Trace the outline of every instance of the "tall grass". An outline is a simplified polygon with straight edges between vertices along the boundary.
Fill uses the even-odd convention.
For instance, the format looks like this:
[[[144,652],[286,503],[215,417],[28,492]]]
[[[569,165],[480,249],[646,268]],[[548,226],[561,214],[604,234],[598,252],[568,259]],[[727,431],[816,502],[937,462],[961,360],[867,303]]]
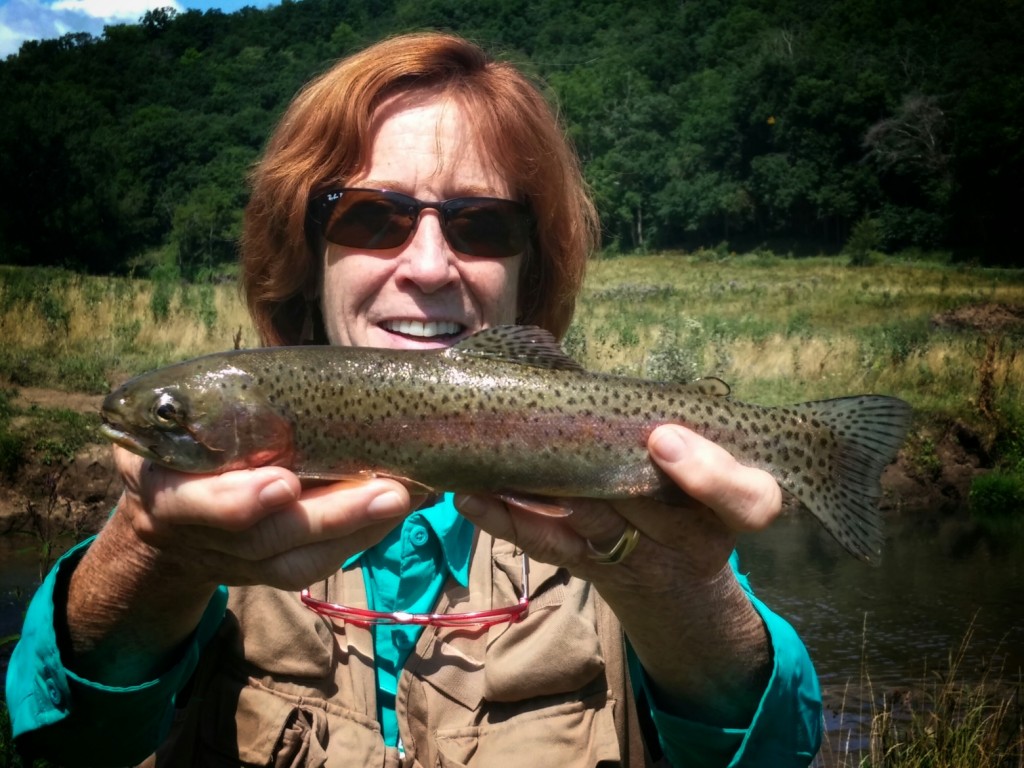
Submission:
[[[708,260],[691,255],[665,254],[601,260],[592,266],[572,334],[586,340],[583,362],[590,368],[644,375],[715,375],[730,383],[737,398],[771,404],[869,391],[890,393],[906,398],[919,410],[960,416],[975,411],[982,388],[982,367],[992,337],[995,345],[988,378],[1001,409],[1024,412],[1024,328],[991,336],[979,330],[940,327],[931,321],[942,313],[971,304],[1003,304],[1024,307],[1024,273],[891,261],[866,268],[852,268],[835,259],[783,259],[754,255]],[[666,357],[676,360],[665,370]]]
[[[189,284],[177,281],[88,276],[59,270],[0,268],[0,375],[21,386],[47,386],[94,393],[106,392],[118,378],[206,352],[232,348],[237,336],[243,345],[255,345],[255,334],[234,284]]]
[[[973,638],[973,628],[969,627],[958,647],[950,650],[946,668],[932,671],[916,683],[879,693],[873,687],[869,672],[870,659],[863,657],[860,685],[869,698],[867,718],[863,716],[863,707],[843,702],[839,726],[826,736],[815,764],[819,768],[1022,768],[1024,761],[1024,683],[1019,669],[1013,676],[997,665],[991,665],[968,683],[963,667]]]

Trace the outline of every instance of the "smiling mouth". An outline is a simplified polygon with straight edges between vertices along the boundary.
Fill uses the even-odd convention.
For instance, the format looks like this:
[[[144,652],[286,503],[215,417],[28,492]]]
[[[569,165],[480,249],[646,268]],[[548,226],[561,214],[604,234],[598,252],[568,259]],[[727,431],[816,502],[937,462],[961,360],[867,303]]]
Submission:
[[[399,320],[381,322],[381,327],[390,332],[414,338],[431,339],[456,336],[462,333],[465,327],[459,323],[448,321],[436,321]]]

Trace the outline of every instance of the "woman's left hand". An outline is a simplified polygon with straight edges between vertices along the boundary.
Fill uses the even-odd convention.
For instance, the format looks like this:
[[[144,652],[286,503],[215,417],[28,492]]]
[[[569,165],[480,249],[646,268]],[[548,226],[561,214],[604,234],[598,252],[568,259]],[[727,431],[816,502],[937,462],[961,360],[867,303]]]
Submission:
[[[621,500],[572,499],[567,502],[573,513],[563,518],[545,517],[484,497],[458,497],[455,502],[460,511],[492,535],[515,543],[532,558],[568,568],[575,576],[591,581],[618,617],[649,678],[660,706],[674,713],[721,726],[746,727],[770,675],[771,652],[762,621],[736,579],[728,562],[739,533],[763,529],[780,515],[782,497],[778,484],[767,472],[739,464],[725,449],[680,426],[666,425],[654,430],[647,445],[653,459],[694,502],[686,507],[668,506],[648,498]],[[635,550],[617,564],[600,564],[592,555],[610,550],[632,526],[641,533]]]

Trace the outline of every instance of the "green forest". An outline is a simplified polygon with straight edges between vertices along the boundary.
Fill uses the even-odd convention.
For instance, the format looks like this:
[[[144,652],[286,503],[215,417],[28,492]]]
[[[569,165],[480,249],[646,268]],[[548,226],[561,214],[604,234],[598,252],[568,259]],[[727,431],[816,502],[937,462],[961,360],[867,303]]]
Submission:
[[[264,11],[249,7],[235,13],[151,10],[137,24],[109,26],[100,37],[82,34],[28,43],[0,64],[0,177],[5,187],[0,214],[0,263],[60,266],[99,274],[170,268],[189,279],[233,262],[247,190],[245,178],[278,116],[302,84],[348,53],[390,34],[421,29],[449,29],[480,42],[497,57],[515,62],[545,85],[577,147],[602,217],[607,251],[769,248],[783,254],[838,253],[852,244],[882,253],[939,251],[975,263],[1022,266],[1024,180],[1024,6],[1020,0],[681,0],[638,3],[625,0],[471,0],[287,0]]]

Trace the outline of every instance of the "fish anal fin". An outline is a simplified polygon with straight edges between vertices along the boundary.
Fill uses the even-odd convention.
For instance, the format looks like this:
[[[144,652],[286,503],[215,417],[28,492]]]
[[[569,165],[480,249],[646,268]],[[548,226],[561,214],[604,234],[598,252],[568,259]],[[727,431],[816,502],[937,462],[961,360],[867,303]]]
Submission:
[[[537,515],[556,518],[563,518],[572,514],[572,509],[565,503],[555,498],[506,493],[499,493],[494,496],[508,505]]]

